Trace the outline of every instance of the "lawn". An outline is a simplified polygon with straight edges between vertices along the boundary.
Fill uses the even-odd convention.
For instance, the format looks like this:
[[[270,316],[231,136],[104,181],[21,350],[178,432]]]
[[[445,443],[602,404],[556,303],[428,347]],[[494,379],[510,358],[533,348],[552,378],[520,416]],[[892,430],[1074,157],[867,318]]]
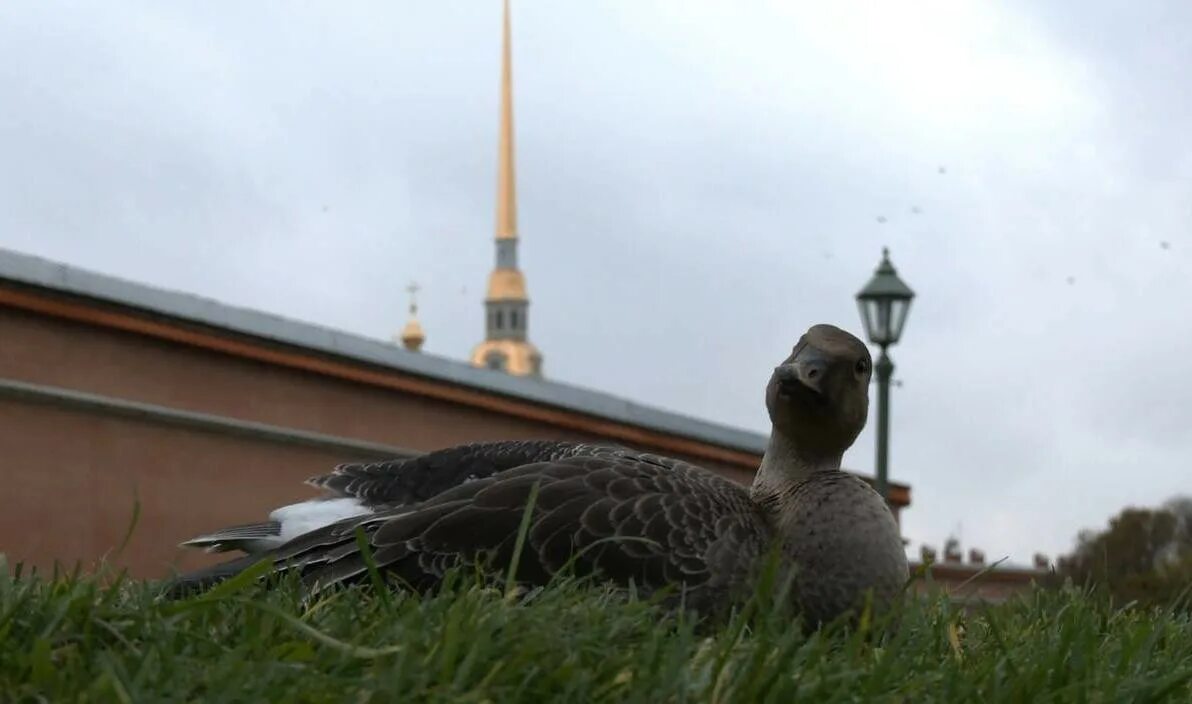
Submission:
[[[287,581],[269,588],[236,580],[204,596],[172,603],[155,600],[154,585],[106,576],[23,577],[9,565],[0,577],[0,698],[6,701],[209,701],[364,702],[379,701],[542,702],[889,701],[893,702],[1192,701],[1192,630],[1187,617],[1158,609],[1117,608],[1075,590],[1039,591],[1007,604],[963,611],[941,600],[915,599],[902,615],[900,629],[883,639],[872,624],[804,635],[794,616],[771,606],[777,598],[763,594],[726,622],[712,626],[591,585],[566,580],[545,590],[508,596],[463,577],[428,597],[355,588],[340,589],[304,605],[296,584]]]

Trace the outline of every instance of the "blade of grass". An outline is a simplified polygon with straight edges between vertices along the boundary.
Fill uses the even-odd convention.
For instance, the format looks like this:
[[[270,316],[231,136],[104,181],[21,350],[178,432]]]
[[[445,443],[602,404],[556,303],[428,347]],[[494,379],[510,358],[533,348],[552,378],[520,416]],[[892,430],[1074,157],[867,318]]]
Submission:
[[[516,582],[517,571],[531,523],[531,519],[539,491],[540,482],[535,482],[531,487],[523,513],[516,538],[513,553],[505,580],[504,593],[507,600],[515,596],[514,589]]]

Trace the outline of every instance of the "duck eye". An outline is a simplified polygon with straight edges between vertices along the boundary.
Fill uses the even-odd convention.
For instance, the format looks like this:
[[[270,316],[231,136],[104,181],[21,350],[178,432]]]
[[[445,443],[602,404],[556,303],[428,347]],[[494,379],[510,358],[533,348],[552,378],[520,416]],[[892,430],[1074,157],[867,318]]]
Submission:
[[[863,374],[867,372],[868,368],[868,363],[865,359],[861,359],[856,362],[855,368],[857,374]]]

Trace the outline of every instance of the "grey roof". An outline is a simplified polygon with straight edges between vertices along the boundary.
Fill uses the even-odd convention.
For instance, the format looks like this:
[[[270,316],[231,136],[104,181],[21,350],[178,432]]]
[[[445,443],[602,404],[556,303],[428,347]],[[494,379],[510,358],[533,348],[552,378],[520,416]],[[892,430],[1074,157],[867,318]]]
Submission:
[[[749,452],[764,453],[767,436],[635,403],[609,394],[548,380],[512,376],[476,367],[463,362],[422,353],[412,353],[393,344],[271,314],[233,306],[191,294],[155,288],[6,249],[0,248],[0,279],[114,303],[222,329],[373,364],[440,381],[471,387],[521,400],[557,407]]]

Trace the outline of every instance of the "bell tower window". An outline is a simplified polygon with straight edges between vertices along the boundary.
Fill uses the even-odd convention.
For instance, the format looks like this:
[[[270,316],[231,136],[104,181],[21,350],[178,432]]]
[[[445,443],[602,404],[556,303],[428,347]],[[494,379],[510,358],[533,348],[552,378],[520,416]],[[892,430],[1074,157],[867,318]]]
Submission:
[[[488,369],[499,371],[503,370],[505,367],[506,357],[502,352],[495,350],[491,350],[485,357],[485,362]]]

